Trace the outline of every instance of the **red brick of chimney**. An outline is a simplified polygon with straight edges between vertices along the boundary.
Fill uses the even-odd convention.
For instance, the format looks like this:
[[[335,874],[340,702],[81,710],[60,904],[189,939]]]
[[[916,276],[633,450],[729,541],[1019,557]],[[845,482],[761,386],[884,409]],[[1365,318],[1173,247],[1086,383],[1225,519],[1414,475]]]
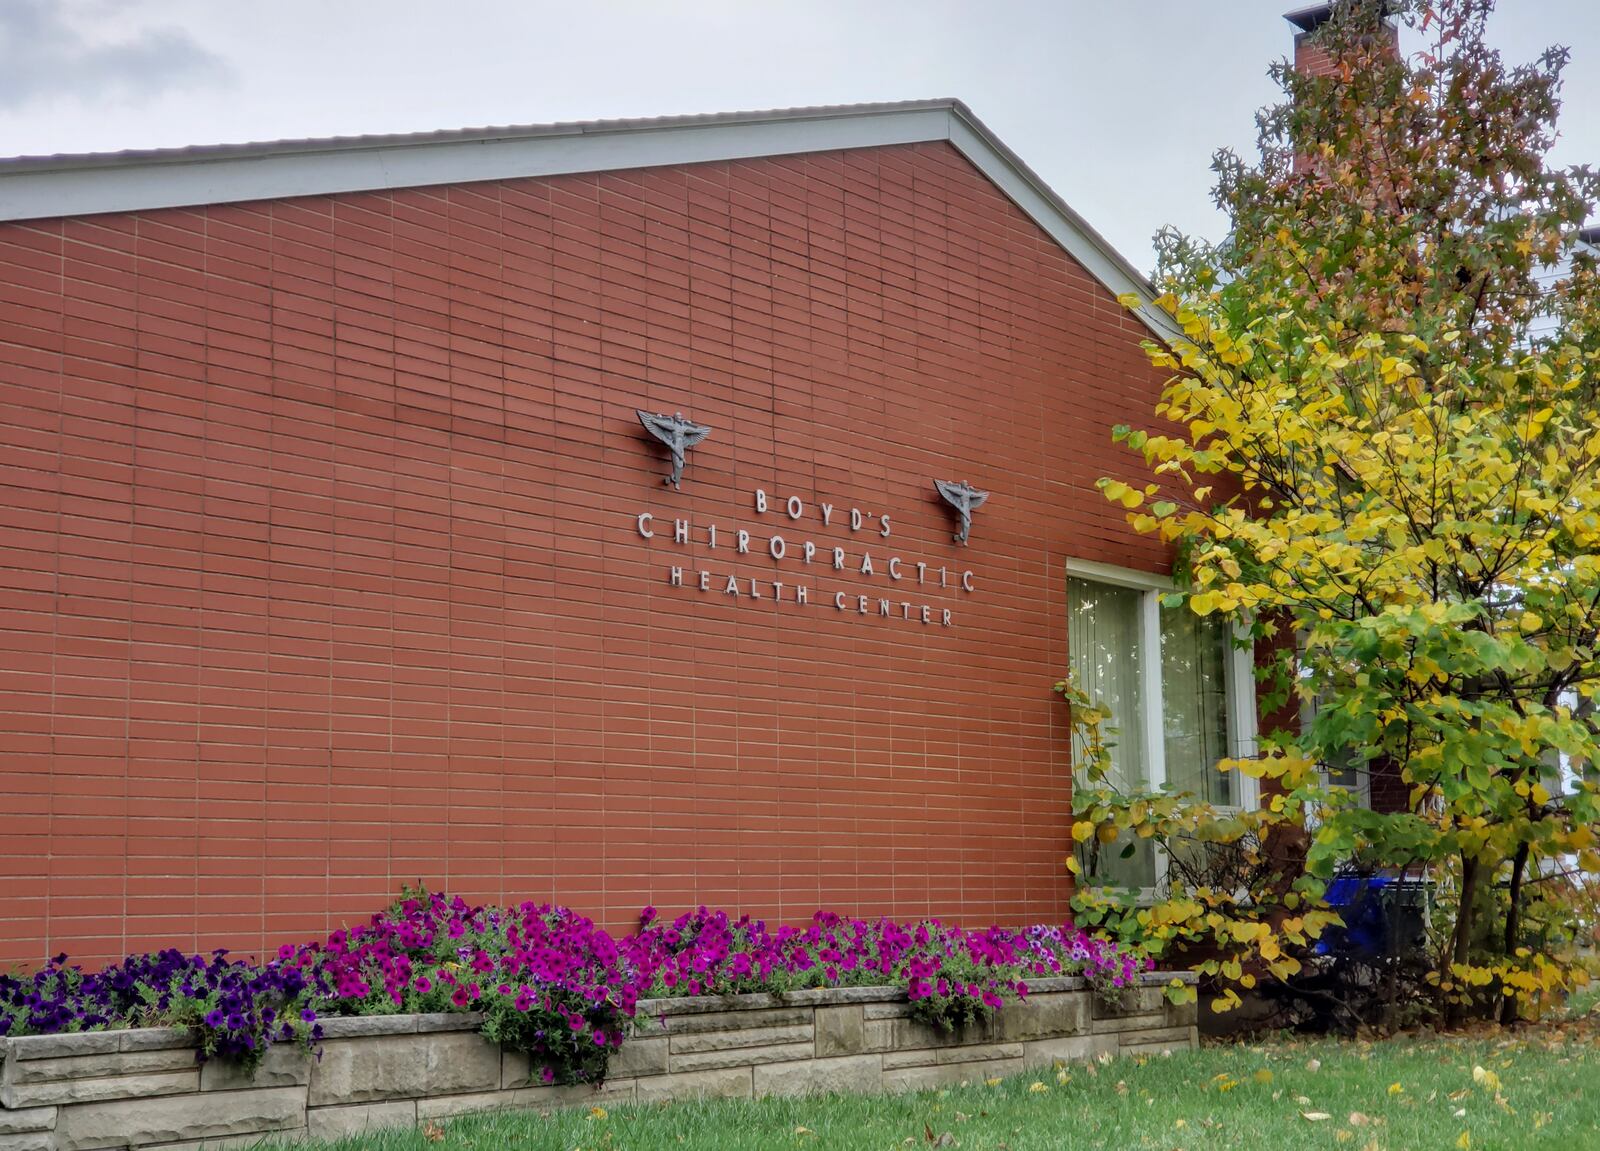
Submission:
[[[1336,4],[1324,3],[1286,13],[1284,18],[1298,29],[1294,39],[1295,56],[1294,65],[1296,71],[1308,75],[1331,75],[1334,71],[1334,61],[1313,34],[1333,16]],[[1385,38],[1388,47],[1397,57],[1399,52],[1399,26],[1389,17],[1393,6],[1385,0],[1378,34]]]

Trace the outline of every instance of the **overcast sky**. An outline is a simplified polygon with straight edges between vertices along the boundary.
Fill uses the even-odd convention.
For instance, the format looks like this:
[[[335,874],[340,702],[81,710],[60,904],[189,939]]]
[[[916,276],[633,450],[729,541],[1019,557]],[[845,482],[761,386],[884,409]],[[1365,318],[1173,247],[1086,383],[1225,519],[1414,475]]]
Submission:
[[[1151,233],[1165,222],[1215,238],[1223,228],[1210,202],[1209,156],[1220,145],[1251,146],[1254,110],[1275,97],[1266,66],[1290,51],[1292,30],[1280,15],[1311,0],[563,0],[0,0],[0,155],[71,152],[953,96],[958,97],[1136,265],[1149,268]],[[1559,161],[1600,163],[1600,0],[1501,0],[1491,35],[1512,61],[1527,60],[1552,42],[1570,47]]]

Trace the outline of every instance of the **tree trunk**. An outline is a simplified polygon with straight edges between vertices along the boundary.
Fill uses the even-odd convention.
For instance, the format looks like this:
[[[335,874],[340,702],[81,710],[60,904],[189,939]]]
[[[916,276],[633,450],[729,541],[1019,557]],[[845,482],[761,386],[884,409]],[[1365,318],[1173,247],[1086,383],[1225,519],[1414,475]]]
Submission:
[[[1528,843],[1524,842],[1519,845],[1514,857],[1509,892],[1509,906],[1507,911],[1503,944],[1503,951],[1508,961],[1515,955],[1520,927],[1520,903],[1525,871],[1530,851]],[[1503,996],[1500,1015],[1501,1024],[1515,1023],[1518,1013],[1515,996]]]
[[[1455,925],[1451,960],[1453,964],[1465,966],[1469,962],[1471,937],[1475,913],[1475,904],[1479,872],[1478,859],[1462,854],[1462,878],[1458,911]],[[1465,1015],[1464,1004],[1452,1002],[1447,1006],[1446,1019],[1448,1026],[1458,1026]],[[1452,981],[1456,978],[1451,972]]]

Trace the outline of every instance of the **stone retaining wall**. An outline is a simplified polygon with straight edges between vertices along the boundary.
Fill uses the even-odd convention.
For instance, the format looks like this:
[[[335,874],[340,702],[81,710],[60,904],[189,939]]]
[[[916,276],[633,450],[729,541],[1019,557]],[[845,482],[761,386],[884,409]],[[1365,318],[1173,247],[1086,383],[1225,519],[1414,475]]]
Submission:
[[[1196,1043],[1195,1008],[1166,1004],[1160,986],[1172,977],[1161,974],[1130,994],[1121,1009],[1110,1009],[1076,979],[1041,980],[1025,1003],[1009,1004],[990,1021],[951,1035],[913,1021],[901,989],[866,988],[641,1002],[631,1036],[612,1060],[609,1079],[599,1088],[530,1086],[527,1057],[485,1042],[472,1014],[412,1015],[327,1020],[320,1060],[289,1044],[273,1047],[253,1077],[221,1061],[198,1066],[186,1034],[176,1029],[123,1030],[0,1040],[0,1151],[72,1151],[113,1148],[189,1148],[247,1145],[266,1135],[328,1137],[494,1109],[707,1096],[745,1097],[812,1092],[898,1090],[945,1086],[1098,1055],[1193,1047]]]

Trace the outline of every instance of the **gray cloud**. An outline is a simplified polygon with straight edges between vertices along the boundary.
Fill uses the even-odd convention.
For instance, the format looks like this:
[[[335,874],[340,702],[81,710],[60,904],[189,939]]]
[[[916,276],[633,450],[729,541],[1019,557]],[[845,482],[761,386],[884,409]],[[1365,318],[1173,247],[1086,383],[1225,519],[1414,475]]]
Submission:
[[[198,43],[187,31],[176,27],[147,27],[102,39],[87,37],[60,0],[0,0],[0,108],[9,109],[41,101],[69,99],[88,104],[117,100],[138,102],[177,88],[226,84],[233,76],[227,62]]]

